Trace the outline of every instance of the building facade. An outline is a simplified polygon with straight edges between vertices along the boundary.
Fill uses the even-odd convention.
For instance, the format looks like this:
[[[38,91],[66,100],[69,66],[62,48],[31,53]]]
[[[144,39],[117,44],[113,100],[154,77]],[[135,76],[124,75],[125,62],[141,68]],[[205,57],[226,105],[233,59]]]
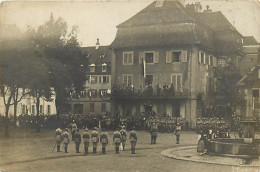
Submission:
[[[196,126],[196,119],[201,116],[203,106],[213,104],[212,99],[216,94],[217,80],[216,71],[221,59],[227,58],[233,60],[238,58],[242,58],[242,36],[230,23],[221,12],[213,12],[208,9],[203,12],[200,3],[184,5],[177,1],[156,1],[123,23],[117,26],[117,35],[111,46],[113,50],[112,61],[112,80],[113,84],[112,88],[111,105],[112,112],[120,116],[128,116],[136,114],[150,110],[157,114],[166,114],[172,117],[180,118],[184,123],[192,128]]]
[[[86,82],[84,86],[85,90],[81,91],[80,95],[76,95],[76,94],[72,92],[69,102],[71,106],[71,112],[75,114],[106,114],[110,113],[110,105],[111,83],[111,51],[108,46],[100,46],[98,41],[96,47],[86,47],[82,49],[87,55],[88,66],[86,72],[87,78]]]

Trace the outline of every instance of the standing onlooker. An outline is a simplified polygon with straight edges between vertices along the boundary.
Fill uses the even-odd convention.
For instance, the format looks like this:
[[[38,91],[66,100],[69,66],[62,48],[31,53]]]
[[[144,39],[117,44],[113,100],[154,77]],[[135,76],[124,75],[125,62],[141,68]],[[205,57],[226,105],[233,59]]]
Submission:
[[[77,126],[74,120],[73,121],[71,125],[72,141],[74,141],[74,137],[77,129]]]
[[[137,134],[135,130],[134,131],[135,127],[133,127],[133,129],[130,133],[130,137],[129,138],[131,145],[131,154],[135,154],[135,148],[137,140]]]
[[[176,144],[179,144],[180,139],[181,127],[179,123],[178,122],[175,130],[176,140]]]
[[[197,139],[198,141],[197,152],[200,152],[200,155],[203,155],[205,153],[206,149],[206,138],[207,140],[205,133],[204,135],[203,131],[200,131],[200,132]]]
[[[76,132],[74,137],[74,141],[76,145],[76,153],[80,153],[79,150],[80,145],[81,141],[81,135],[79,131],[79,127]]]

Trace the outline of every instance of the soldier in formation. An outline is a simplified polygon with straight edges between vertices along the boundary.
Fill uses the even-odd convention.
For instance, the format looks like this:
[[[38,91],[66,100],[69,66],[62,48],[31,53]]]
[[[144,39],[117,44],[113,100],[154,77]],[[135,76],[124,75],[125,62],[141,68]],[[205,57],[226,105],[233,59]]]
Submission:
[[[106,146],[108,143],[108,135],[104,127],[103,130],[101,134],[100,135],[100,142],[102,145],[102,153],[105,154],[106,152]]]
[[[57,152],[61,152],[60,149],[60,147],[62,139],[62,131],[59,127],[57,130],[56,128],[56,134],[55,135],[57,148]]]
[[[123,125],[121,131],[120,129],[121,139],[123,150],[124,152],[125,150],[125,145],[127,138],[127,133],[125,129],[125,125],[124,127]]]
[[[135,130],[134,131],[135,127],[133,127],[133,129],[130,133],[129,139],[131,144],[131,154],[135,154],[135,148],[137,140],[137,134]]]
[[[68,129],[67,127],[63,133],[62,138],[63,136],[63,141],[65,153],[69,153],[68,152],[69,136]]]
[[[116,154],[119,154],[119,148],[121,141],[121,135],[119,131],[118,132],[118,128],[114,133],[113,137],[113,141],[115,145]]]
[[[90,134],[88,132],[88,128],[85,128],[85,130],[82,135],[84,146],[84,153],[85,155],[88,154],[88,150],[90,139]]]
[[[77,129],[74,137],[74,141],[76,146],[76,153],[80,153],[79,150],[80,145],[81,141],[81,135],[79,131],[79,129]]]
[[[158,127],[154,122],[151,127],[151,144],[156,144],[156,141],[158,133]]]
[[[95,126],[94,129],[91,134],[91,138],[93,145],[93,153],[96,153],[97,151],[97,145],[99,141],[99,136],[97,130],[96,132],[97,128]]]

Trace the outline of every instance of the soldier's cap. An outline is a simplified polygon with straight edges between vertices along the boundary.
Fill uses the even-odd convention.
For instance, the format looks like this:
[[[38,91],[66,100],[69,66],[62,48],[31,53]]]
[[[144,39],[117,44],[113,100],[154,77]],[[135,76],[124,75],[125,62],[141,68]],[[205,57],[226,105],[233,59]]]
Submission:
[[[88,128],[86,126],[85,131],[88,131]]]
[[[97,127],[94,127],[94,130],[97,130]]]
[[[68,131],[68,128],[65,128],[65,131]]]
[[[125,129],[125,126],[122,126],[123,129]]]

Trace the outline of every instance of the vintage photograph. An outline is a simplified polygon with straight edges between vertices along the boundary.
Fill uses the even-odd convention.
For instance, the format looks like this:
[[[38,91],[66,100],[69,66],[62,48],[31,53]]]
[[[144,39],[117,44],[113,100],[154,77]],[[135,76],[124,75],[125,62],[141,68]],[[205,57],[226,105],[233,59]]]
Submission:
[[[260,172],[260,166],[260,0],[57,0],[53,1],[49,0],[0,0],[0,172],[62,172],[66,171],[117,172],[195,172]]]

